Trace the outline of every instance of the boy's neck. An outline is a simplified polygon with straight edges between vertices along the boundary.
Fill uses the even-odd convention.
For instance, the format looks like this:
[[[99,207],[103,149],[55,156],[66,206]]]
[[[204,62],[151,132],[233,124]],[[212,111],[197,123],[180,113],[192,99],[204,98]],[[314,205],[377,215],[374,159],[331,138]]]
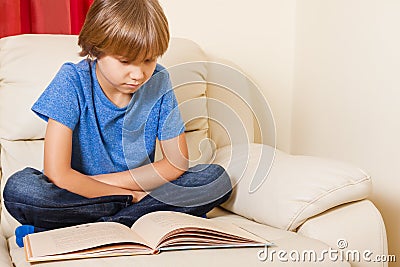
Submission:
[[[123,108],[127,106],[132,98],[132,94],[128,94],[122,93],[115,89],[107,80],[101,72],[96,63],[95,71],[96,77],[99,84],[104,94],[113,104],[119,108]]]

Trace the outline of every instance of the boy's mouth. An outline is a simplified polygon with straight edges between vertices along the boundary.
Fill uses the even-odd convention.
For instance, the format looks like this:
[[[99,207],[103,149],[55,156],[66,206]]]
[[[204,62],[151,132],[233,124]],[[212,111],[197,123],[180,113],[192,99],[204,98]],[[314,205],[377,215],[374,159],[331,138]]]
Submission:
[[[141,86],[141,83],[125,83],[126,86],[133,88],[137,88]]]

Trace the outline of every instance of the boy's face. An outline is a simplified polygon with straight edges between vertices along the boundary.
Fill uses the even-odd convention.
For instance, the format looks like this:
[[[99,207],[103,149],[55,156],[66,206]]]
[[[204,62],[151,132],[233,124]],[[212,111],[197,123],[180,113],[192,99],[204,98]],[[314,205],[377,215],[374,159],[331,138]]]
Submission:
[[[112,100],[112,96],[118,97],[119,96],[129,95],[129,96],[140,88],[152,75],[156,66],[156,58],[150,58],[142,60],[138,60],[131,62],[120,56],[105,55],[97,59],[96,75],[100,85],[107,96]]]

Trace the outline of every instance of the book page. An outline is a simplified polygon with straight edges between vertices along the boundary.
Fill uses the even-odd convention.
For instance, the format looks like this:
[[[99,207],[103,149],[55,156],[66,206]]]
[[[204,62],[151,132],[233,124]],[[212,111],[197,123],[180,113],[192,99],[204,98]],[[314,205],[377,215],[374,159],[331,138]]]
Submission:
[[[192,231],[195,231],[199,228],[205,229],[199,232],[207,233],[208,236],[212,236],[212,231],[217,231],[229,235],[247,239],[264,244],[269,242],[251,233],[232,224],[214,221],[182,213],[169,211],[157,211],[145,215],[138,219],[132,227],[132,229],[143,237],[151,247],[156,249],[163,238],[172,232],[181,232],[185,229]],[[210,230],[208,232],[204,230]]]
[[[111,244],[129,242],[133,242],[147,246],[146,242],[138,235],[130,229],[122,224],[111,222],[98,222],[69,227],[31,234],[29,236],[30,249],[33,257],[37,257],[60,254],[83,250],[104,245]]]

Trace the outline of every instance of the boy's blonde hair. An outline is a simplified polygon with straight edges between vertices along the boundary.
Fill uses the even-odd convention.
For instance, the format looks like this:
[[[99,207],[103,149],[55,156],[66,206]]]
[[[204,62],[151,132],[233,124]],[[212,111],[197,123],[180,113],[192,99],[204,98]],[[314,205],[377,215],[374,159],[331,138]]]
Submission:
[[[139,59],[143,60],[149,58],[154,58],[163,55],[167,49],[170,37],[167,19],[160,5],[157,0],[95,0],[89,10],[84,24],[79,36],[78,44],[82,47],[81,56],[100,57],[106,54],[108,55],[121,56],[132,61]]]

